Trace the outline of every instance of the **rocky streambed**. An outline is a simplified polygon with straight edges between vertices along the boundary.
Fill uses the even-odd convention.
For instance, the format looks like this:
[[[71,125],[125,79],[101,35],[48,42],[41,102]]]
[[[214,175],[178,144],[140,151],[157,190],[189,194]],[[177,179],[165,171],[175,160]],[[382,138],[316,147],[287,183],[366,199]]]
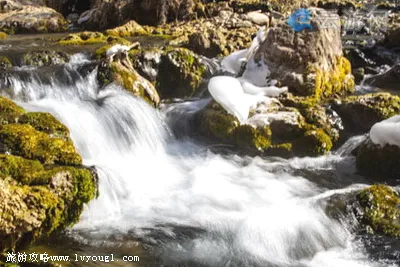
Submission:
[[[380,9],[391,10],[389,28],[375,44],[356,42],[349,46],[339,28],[325,27],[320,17],[329,17],[340,24],[345,8],[363,8],[351,2],[319,3],[320,7],[337,10],[334,16],[320,8],[310,7],[312,30],[294,31],[286,22],[287,15],[298,7],[296,1],[283,5],[253,1],[219,1],[215,3],[189,1],[174,13],[173,7],[141,5],[150,18],[126,11],[139,3],[128,1],[93,2],[75,14],[66,7],[76,7],[76,2],[48,3],[64,15],[35,3],[8,0],[1,4],[0,31],[8,32],[0,42],[0,194],[4,200],[1,205],[0,247],[3,252],[0,262],[6,262],[9,251],[46,252],[53,254],[114,254],[121,262],[124,255],[139,255],[141,266],[398,266],[400,226],[399,167],[400,149],[393,145],[380,146],[372,142],[368,134],[374,124],[400,113],[398,64],[400,63],[397,8],[389,3],[380,5]],[[224,57],[237,50],[249,48],[260,26],[266,26],[265,35],[242,77],[267,77],[279,86],[288,86],[288,92],[260,101],[251,108],[248,119],[243,124],[208,94],[207,85],[210,78],[219,75],[236,76],[235,71],[224,66]],[[106,52],[116,44],[129,45],[135,41],[140,41],[140,47],[109,57]],[[29,24],[25,12],[40,12],[44,16]],[[159,17],[151,15],[159,8],[167,13]],[[62,27],[78,31],[65,33],[42,33],[63,31]],[[184,10],[191,10],[194,16],[184,16]],[[83,266],[78,261],[70,265]]]

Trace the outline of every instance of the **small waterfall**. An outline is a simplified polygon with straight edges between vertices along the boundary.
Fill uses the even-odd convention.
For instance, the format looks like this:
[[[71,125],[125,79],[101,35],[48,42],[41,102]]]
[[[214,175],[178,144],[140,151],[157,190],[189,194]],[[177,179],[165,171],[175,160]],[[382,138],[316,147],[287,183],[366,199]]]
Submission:
[[[161,249],[159,255],[168,266],[181,264],[208,266],[362,266],[384,266],[369,259],[362,245],[356,242],[348,224],[329,218],[324,209],[324,198],[331,195],[329,190],[306,178],[282,170],[292,166],[294,161],[241,157],[233,155],[223,156],[211,152],[197,144],[187,140],[175,140],[167,123],[175,125],[181,120],[190,120],[190,115],[208,103],[204,100],[168,106],[162,111],[158,111],[113,84],[100,90],[96,80],[96,70],[82,74],[79,70],[82,66],[82,59],[75,57],[75,63],[63,66],[56,76],[43,80],[39,73],[43,68],[28,71],[20,70],[5,76],[11,90],[6,93],[28,110],[50,112],[69,127],[73,141],[84,159],[84,164],[96,166],[100,180],[100,196],[86,207],[80,222],[71,231],[71,235],[92,245],[122,242],[132,236]],[[328,162],[333,158],[337,160],[348,152],[353,145],[348,145],[334,154],[327,156]],[[334,193],[352,192],[352,188]],[[306,159],[314,163],[322,159]],[[350,142],[357,143],[358,139]]]

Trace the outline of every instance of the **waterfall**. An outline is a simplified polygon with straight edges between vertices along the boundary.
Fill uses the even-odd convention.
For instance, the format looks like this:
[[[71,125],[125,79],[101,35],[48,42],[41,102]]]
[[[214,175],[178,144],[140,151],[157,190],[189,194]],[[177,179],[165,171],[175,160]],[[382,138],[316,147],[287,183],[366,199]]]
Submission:
[[[131,236],[138,238],[160,249],[159,257],[167,264],[174,265],[185,263],[191,266],[324,266],[386,266],[370,259],[362,244],[357,242],[352,231],[352,223],[331,218],[325,212],[326,202],[331,195],[353,192],[363,187],[359,185],[330,189],[287,169],[295,170],[301,160],[314,165],[321,161],[329,165],[332,159],[336,162],[348,156],[344,151],[316,159],[278,160],[215,154],[195,141],[176,139],[170,130],[171,112],[176,116],[180,116],[179,110],[194,111],[208,102],[195,102],[170,106],[160,112],[113,84],[101,90],[96,81],[96,69],[83,75],[79,70],[83,59],[74,56],[74,64],[63,66],[64,70],[51,79],[43,80],[36,70],[20,70],[6,77],[11,89],[5,93],[29,111],[43,111],[52,113],[70,129],[72,138],[85,164],[95,166],[99,175],[99,198],[93,201],[86,207],[79,223],[71,229],[70,234],[90,244],[103,243],[119,243]]]

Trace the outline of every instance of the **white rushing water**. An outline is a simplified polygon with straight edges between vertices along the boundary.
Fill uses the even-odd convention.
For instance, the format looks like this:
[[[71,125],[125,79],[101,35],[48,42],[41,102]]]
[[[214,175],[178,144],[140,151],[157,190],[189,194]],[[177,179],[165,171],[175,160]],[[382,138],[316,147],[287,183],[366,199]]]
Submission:
[[[352,225],[329,218],[325,212],[325,200],[328,195],[348,193],[364,186],[355,185],[335,191],[322,188],[303,177],[295,176],[284,171],[274,170],[277,165],[305,165],[316,168],[330,160],[329,156],[317,159],[289,160],[276,161],[257,158],[218,155],[190,141],[175,140],[166,124],[165,115],[117,87],[111,86],[99,93],[94,72],[86,77],[79,77],[73,86],[66,86],[54,79],[50,84],[45,85],[33,76],[23,83],[16,78],[9,78],[14,94],[13,98],[30,111],[44,111],[52,113],[70,128],[72,138],[86,165],[95,165],[98,171],[100,196],[86,207],[80,222],[73,229],[73,234],[85,236],[87,242],[105,241],[107,236],[132,234],[145,239],[157,231],[165,241],[159,243],[165,252],[161,256],[167,263],[186,262],[199,263],[209,266],[313,266],[319,267],[384,266],[369,259],[362,245],[356,242],[351,232]],[[192,229],[194,234],[187,234],[181,239],[179,229]],[[334,155],[336,162],[342,155]]]

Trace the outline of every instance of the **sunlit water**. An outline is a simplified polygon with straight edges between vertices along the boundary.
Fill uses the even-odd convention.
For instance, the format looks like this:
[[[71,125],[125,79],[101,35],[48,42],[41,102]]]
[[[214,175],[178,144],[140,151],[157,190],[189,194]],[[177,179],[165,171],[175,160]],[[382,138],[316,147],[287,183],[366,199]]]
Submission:
[[[328,217],[325,211],[327,201],[332,195],[350,193],[366,186],[362,184],[329,180],[319,183],[307,176],[296,175],[293,170],[305,169],[311,172],[333,169],[339,164],[352,166],[347,173],[352,173],[354,167],[349,152],[359,140],[353,140],[336,153],[326,157],[283,160],[243,157],[232,154],[223,155],[210,151],[206,146],[187,139],[176,140],[167,122],[177,121],[187,109],[190,115],[206,104],[208,100],[203,100],[173,105],[158,111],[114,85],[100,91],[96,81],[96,70],[84,78],[76,72],[77,64],[86,61],[81,55],[73,57],[73,64],[66,65],[64,76],[74,76],[74,83],[66,85],[56,77],[44,84],[34,73],[22,82],[16,75],[8,77],[7,81],[14,90],[9,95],[29,111],[45,111],[53,114],[69,127],[73,140],[86,165],[94,165],[98,171],[100,196],[86,207],[80,221],[68,234],[75,239],[89,246],[121,246],[126,240],[137,239],[152,246],[163,263],[174,266],[181,263],[191,266],[299,266],[334,267],[397,266],[393,263],[374,262],[368,255],[362,243],[356,240],[353,231],[356,222],[349,220],[336,220]]]

